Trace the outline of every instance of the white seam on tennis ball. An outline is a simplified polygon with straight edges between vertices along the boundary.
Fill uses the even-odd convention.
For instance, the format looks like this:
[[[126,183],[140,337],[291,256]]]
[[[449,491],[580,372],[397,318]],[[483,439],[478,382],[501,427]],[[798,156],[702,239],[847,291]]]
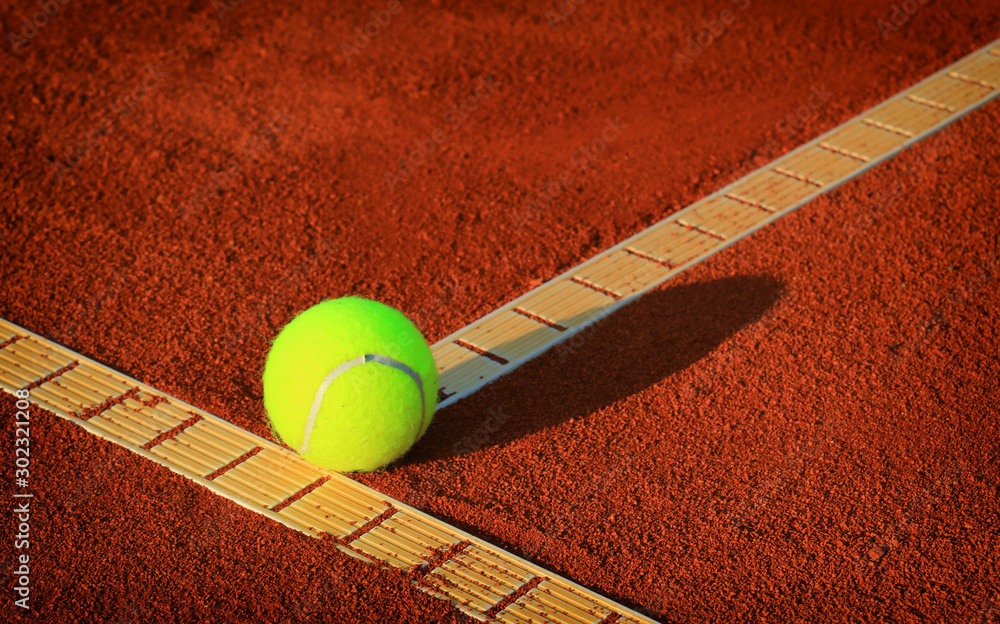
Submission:
[[[408,375],[416,384],[420,393],[421,411],[421,418],[417,433],[417,437],[422,430],[426,415],[426,405],[424,389],[420,376],[410,367],[404,363],[386,356],[375,354],[366,354],[353,359],[343,362],[332,370],[324,379],[316,391],[306,423],[303,442],[299,450],[300,455],[309,451],[309,441],[320,409],[327,390],[336,378],[354,367],[368,363],[373,362],[394,368]]]
[[[366,354],[365,358],[367,362],[371,361],[391,367],[401,371],[408,375],[414,382],[417,386],[420,395],[421,411],[421,419],[417,431],[417,437],[423,428],[426,412],[426,406],[425,395],[422,380],[417,372],[404,363],[389,357],[376,354]]]

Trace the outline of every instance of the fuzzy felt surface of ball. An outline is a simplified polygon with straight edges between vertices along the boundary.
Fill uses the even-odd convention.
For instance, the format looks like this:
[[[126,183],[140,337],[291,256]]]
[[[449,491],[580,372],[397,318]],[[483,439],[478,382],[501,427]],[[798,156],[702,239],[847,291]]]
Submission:
[[[298,315],[281,330],[268,352],[263,375],[264,403],[272,429],[280,440],[320,467],[341,472],[364,472],[379,469],[401,457],[427,431],[437,404],[437,369],[429,347],[419,330],[400,311],[381,303],[356,296],[322,301]]]

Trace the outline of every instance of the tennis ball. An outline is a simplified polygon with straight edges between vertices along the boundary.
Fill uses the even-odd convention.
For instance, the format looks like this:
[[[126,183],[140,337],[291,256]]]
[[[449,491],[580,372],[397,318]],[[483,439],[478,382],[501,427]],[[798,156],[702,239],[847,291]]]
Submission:
[[[364,472],[381,468],[402,456],[427,430],[437,404],[437,370],[430,349],[418,329],[400,312],[381,303],[357,297],[346,297],[321,302],[298,315],[279,332],[267,356],[263,376],[264,405],[275,435],[319,467],[342,472]]]

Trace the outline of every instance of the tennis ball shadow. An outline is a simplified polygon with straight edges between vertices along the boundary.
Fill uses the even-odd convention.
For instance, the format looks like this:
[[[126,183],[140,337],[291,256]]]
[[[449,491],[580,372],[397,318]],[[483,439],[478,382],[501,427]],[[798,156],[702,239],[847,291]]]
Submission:
[[[782,295],[782,284],[771,276],[735,276],[700,283],[666,286],[648,293],[464,399],[437,412],[429,431],[399,463],[411,464],[467,454],[512,441],[567,420],[589,417],[598,411],[662,381],[707,356],[731,335],[760,320]]]

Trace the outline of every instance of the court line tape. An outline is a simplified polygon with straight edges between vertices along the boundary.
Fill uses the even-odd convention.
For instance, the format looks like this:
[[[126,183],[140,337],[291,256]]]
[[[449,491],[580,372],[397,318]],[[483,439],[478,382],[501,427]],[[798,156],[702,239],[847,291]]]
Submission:
[[[1000,40],[997,40],[811,141],[532,290],[431,346],[439,369],[439,408],[452,404],[582,330],[670,278],[868,170],[1000,95]]]
[[[146,458],[250,510],[310,536],[332,540],[341,551],[367,562],[402,569],[423,592],[448,601],[477,620],[515,624],[530,622],[612,622],[647,624],[655,621],[560,576],[336,472],[324,471],[284,448],[1,318],[0,323],[0,389],[15,395],[27,388],[30,402],[80,426],[94,434]]]
[[[11,395],[28,389],[29,401],[97,435],[161,465],[246,508],[310,536],[331,539],[339,549],[364,561],[406,570],[419,588],[481,621],[587,623],[648,623],[654,620],[344,476],[318,468],[288,450],[0,318],[0,387]],[[533,290],[431,347],[442,372],[442,406],[454,402],[638,297],[646,291],[886,159],[1000,95],[1000,39],[842,125]]]

